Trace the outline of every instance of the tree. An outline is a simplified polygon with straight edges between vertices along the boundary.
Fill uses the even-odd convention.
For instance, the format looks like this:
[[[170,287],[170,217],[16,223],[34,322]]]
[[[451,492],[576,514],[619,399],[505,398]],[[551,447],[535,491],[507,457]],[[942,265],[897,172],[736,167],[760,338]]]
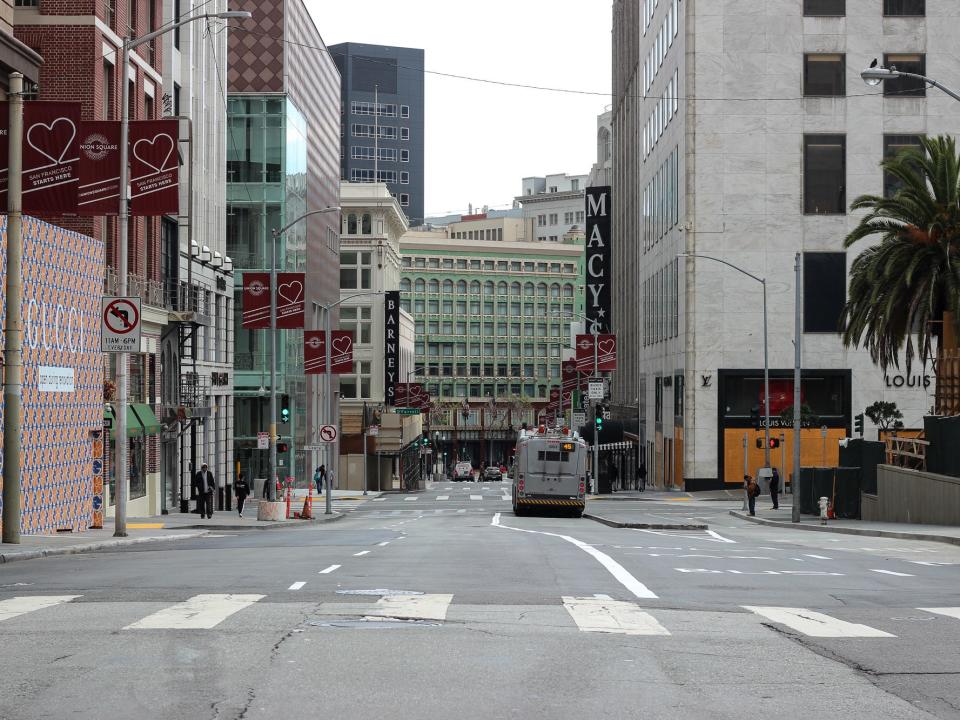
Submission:
[[[902,420],[903,416],[902,412],[897,408],[896,403],[880,401],[877,401],[865,409],[865,415],[882,431],[886,431],[892,429],[900,429],[904,427]]]
[[[868,211],[859,224],[844,240],[844,247],[849,248],[862,240],[877,236],[880,242],[859,254],[851,265],[848,299],[843,311],[841,322],[844,343],[847,347],[864,345],[880,368],[899,367],[899,354],[904,351],[907,372],[916,356],[924,363],[931,359],[933,339],[943,340],[944,322],[956,323],[960,294],[960,160],[953,137],[940,136],[935,138],[921,137],[919,148],[908,148],[881,163],[881,167],[899,180],[901,187],[890,199],[868,194],[857,198],[850,208]]]
[[[806,404],[801,404],[800,415],[801,413],[801,427],[816,427],[819,423],[819,417],[815,414],[810,406]],[[782,424],[785,426],[792,426],[794,417],[794,406],[791,405],[783,410],[782,410],[779,416]]]

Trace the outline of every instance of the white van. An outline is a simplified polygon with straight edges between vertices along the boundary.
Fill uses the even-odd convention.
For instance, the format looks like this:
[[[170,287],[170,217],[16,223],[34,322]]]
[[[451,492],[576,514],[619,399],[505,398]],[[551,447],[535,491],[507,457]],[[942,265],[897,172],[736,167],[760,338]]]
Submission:
[[[456,464],[453,473],[453,480],[458,481],[473,481],[473,468],[471,463],[467,461],[463,461]]]
[[[577,435],[548,430],[543,432],[522,432],[518,440],[513,471],[512,502],[514,513],[519,516],[538,509],[566,509],[579,518],[585,510],[586,477],[585,477],[587,446]]]

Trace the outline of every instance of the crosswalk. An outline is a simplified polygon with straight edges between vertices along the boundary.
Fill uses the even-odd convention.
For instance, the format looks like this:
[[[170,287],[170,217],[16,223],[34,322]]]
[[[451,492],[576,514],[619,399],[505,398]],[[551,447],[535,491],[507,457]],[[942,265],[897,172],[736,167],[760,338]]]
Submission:
[[[390,499],[406,502],[415,502],[421,500],[445,502],[443,501],[451,501],[455,502],[462,501],[481,502],[485,500],[498,500],[511,501],[511,495],[506,493],[496,492],[498,493],[489,493],[485,495],[473,494],[457,496],[443,495],[432,496],[426,495],[414,495],[398,496],[390,498],[386,497],[375,498],[373,502],[385,502]]]
[[[160,607],[155,603],[140,601],[119,604],[130,608],[111,613],[120,631],[133,632],[168,630],[214,630],[236,616],[235,622],[257,622],[251,614],[259,607],[275,607],[277,603],[293,602],[290,595],[270,598],[273,602],[261,603],[267,596],[263,594],[209,594],[197,595]],[[659,637],[682,636],[693,631],[704,611],[651,608],[601,595],[589,597],[563,596],[558,598],[572,629],[582,632]],[[765,625],[775,625],[810,638],[858,638],[882,641],[897,638],[896,617],[877,619],[876,608],[870,608],[875,626],[857,622],[856,611],[845,607],[843,618],[806,608],[771,606],[741,606],[743,613],[724,613],[724,617],[754,617],[757,632],[769,632]],[[458,622],[470,622],[472,612],[479,618],[488,618],[488,607],[454,603],[454,594],[384,591],[383,595],[371,603],[312,603],[319,615],[351,616],[382,619],[446,621],[452,613]],[[0,600],[0,635],[25,632],[34,622],[39,627],[70,623],[70,608],[82,603],[83,595],[23,595]],[[960,607],[915,608],[949,623],[960,620]],[[301,590],[305,582],[289,587],[288,591]],[[136,620],[129,615],[151,610]],[[953,625],[960,632],[960,624]]]

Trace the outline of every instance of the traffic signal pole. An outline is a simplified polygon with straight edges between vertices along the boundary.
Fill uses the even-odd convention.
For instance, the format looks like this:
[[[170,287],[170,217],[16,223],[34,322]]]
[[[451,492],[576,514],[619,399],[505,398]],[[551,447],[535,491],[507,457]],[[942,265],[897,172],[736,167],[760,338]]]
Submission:
[[[599,487],[599,462],[598,458],[599,450],[599,429],[597,421],[598,416],[599,402],[594,399],[594,427],[593,460],[593,492],[596,493]],[[594,356],[594,367],[593,376],[596,381],[598,377],[598,335],[595,331],[593,334]]]

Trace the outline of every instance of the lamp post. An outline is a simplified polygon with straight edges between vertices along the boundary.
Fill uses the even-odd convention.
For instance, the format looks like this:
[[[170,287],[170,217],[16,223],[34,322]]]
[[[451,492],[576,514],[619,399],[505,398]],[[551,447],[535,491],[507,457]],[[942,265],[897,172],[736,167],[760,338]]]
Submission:
[[[768,345],[767,285],[766,279],[757,276],[725,260],[712,256],[693,253],[679,253],[677,257],[694,258],[701,258],[721,263],[760,283],[763,290],[763,328],[764,360],[764,418],[765,442],[764,447],[765,467],[770,469],[770,413],[769,376]]]
[[[127,295],[128,263],[129,173],[128,161],[129,123],[129,93],[128,70],[132,50],[189,23],[205,19],[249,19],[252,15],[247,11],[226,11],[218,13],[207,13],[177,20],[141,37],[124,39],[121,51],[121,119],[119,156],[120,170],[119,182],[120,192],[118,220],[119,229],[118,242],[118,283],[117,292],[119,296]],[[116,421],[115,486],[116,490],[115,507],[115,537],[126,537],[127,483],[126,473],[128,461],[127,432],[128,378],[127,354],[121,353],[116,356],[117,400]]]
[[[861,72],[861,77],[866,84],[871,87],[875,87],[887,80],[895,79],[904,77],[918,79],[940,90],[954,99],[960,102],[960,94],[943,85],[937,81],[920,74],[901,71],[894,66],[887,68],[877,65],[877,61],[875,58],[870,67]]]

